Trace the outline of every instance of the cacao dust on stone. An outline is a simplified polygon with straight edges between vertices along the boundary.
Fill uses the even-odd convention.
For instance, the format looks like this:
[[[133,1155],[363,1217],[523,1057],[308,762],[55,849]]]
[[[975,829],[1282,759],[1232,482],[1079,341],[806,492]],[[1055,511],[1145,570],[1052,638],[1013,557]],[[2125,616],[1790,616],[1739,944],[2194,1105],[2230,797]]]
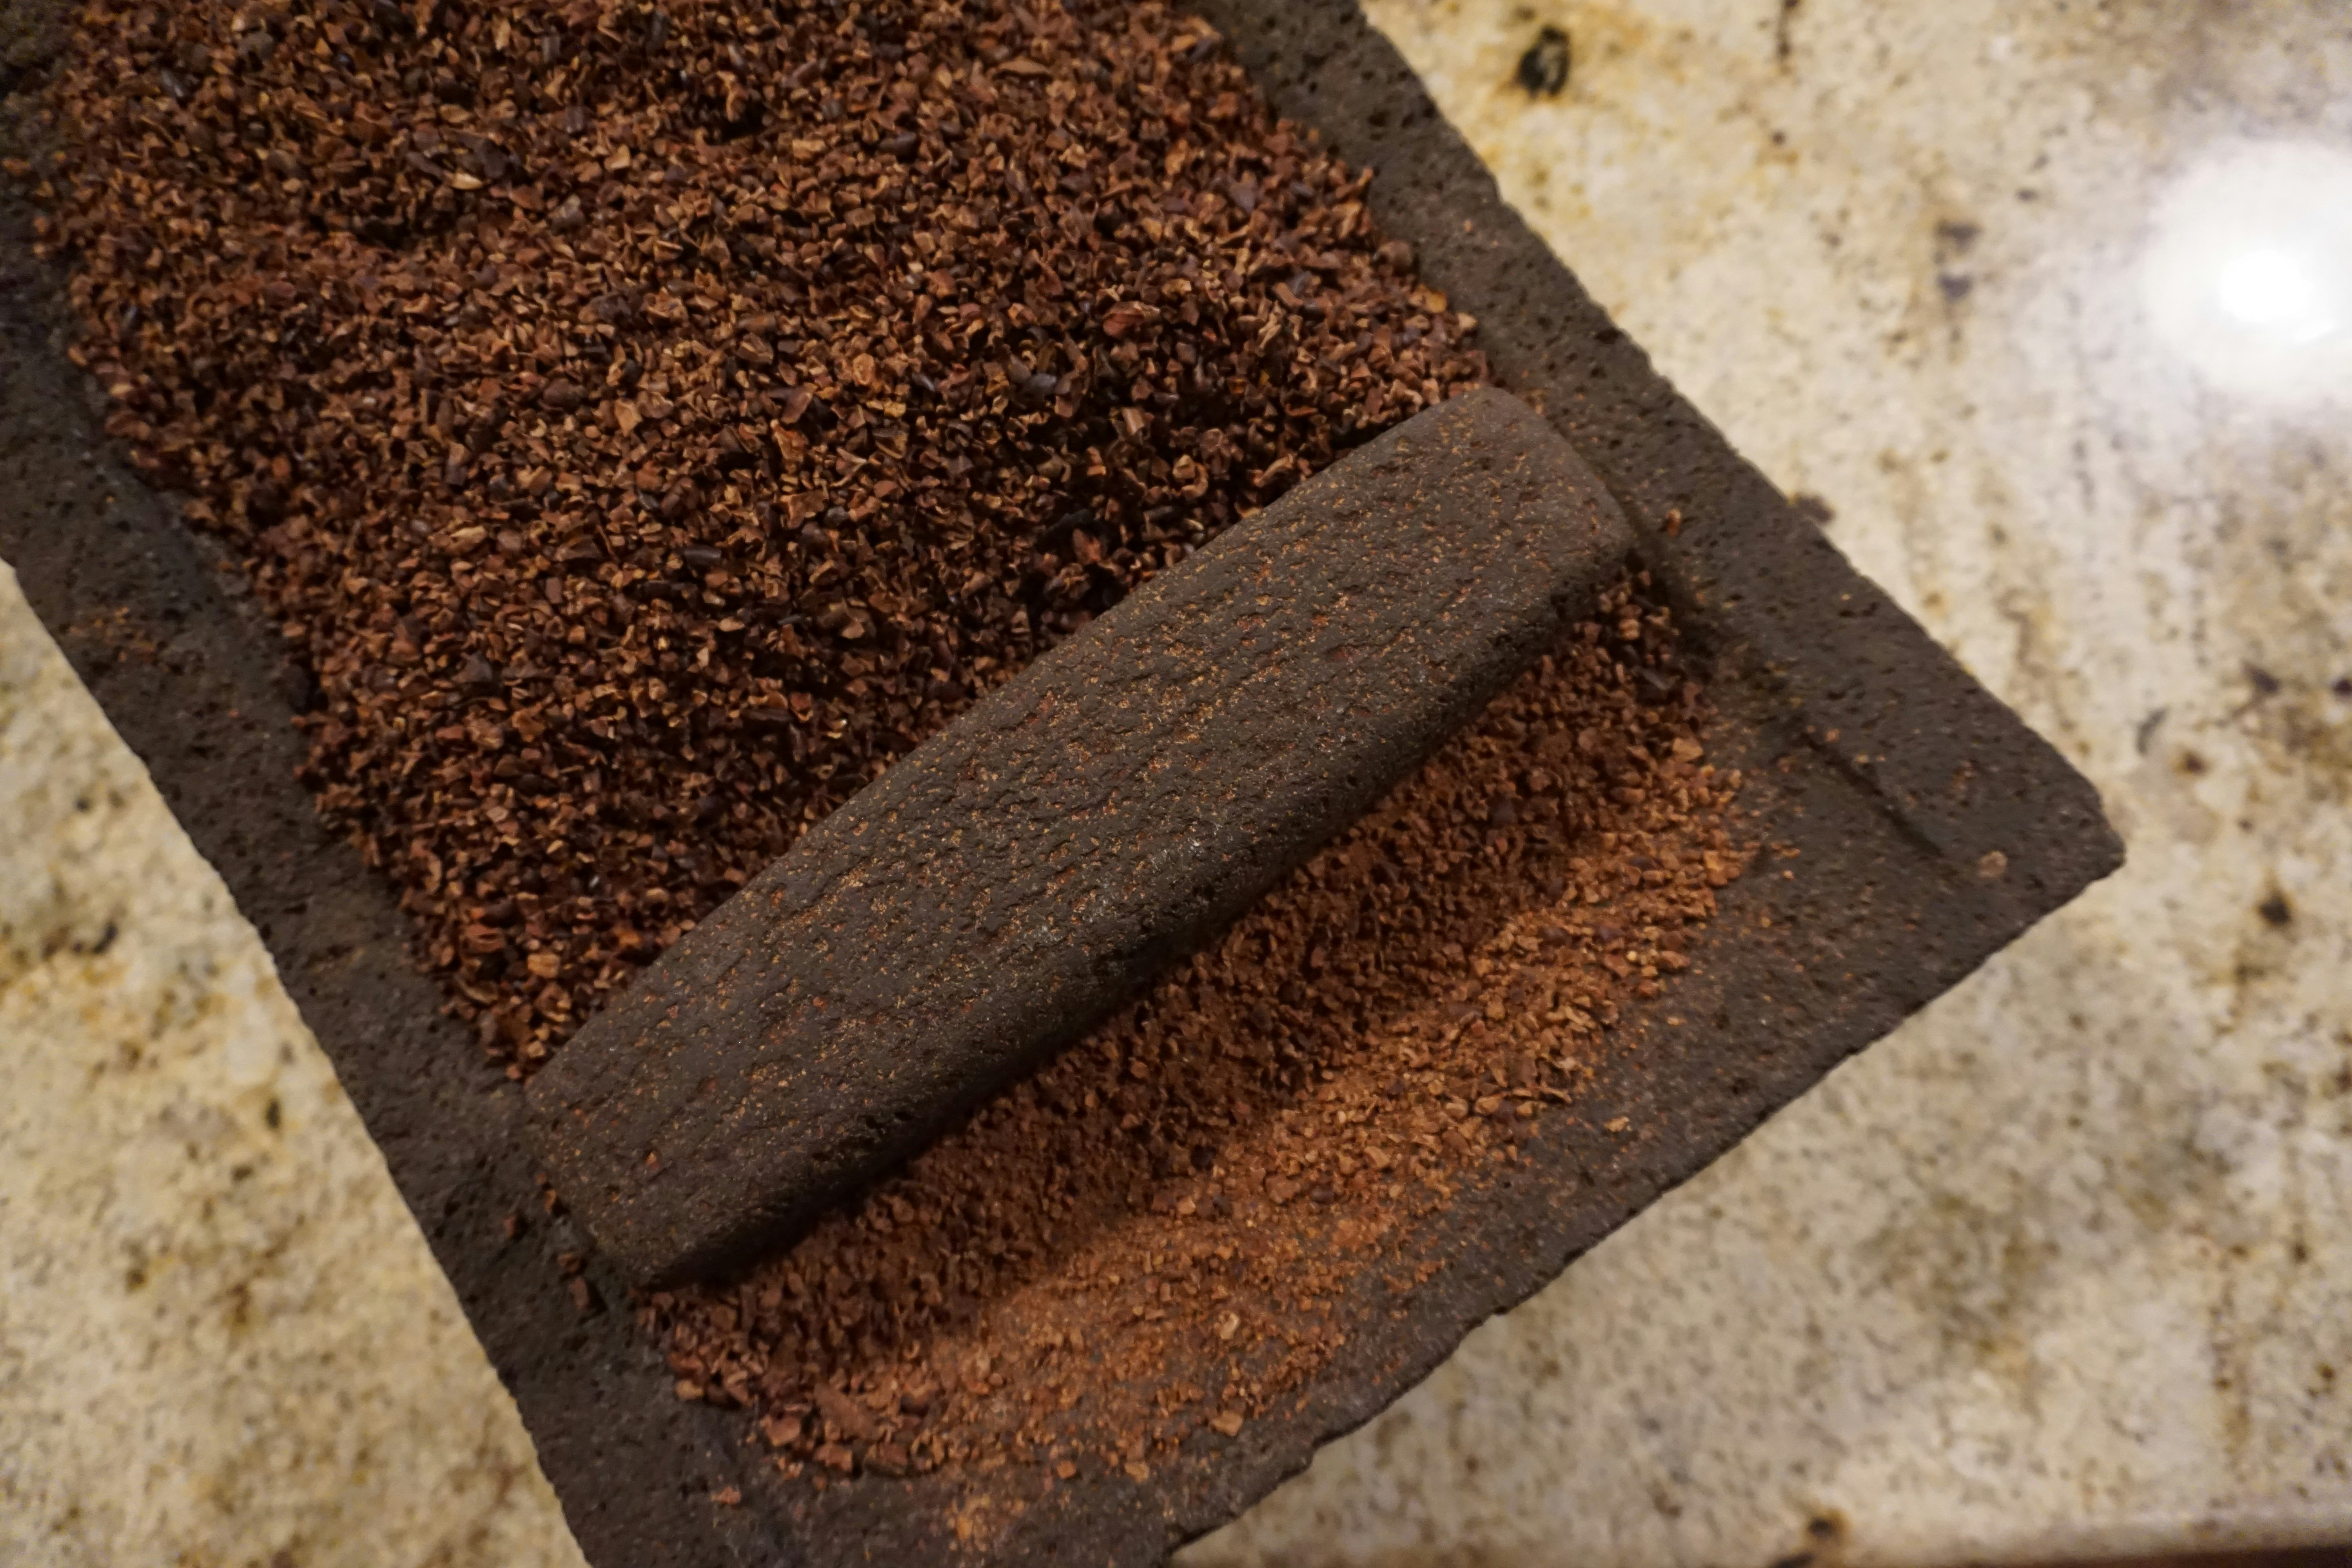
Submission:
[[[1186,552],[1377,431],[1486,377],[1471,321],[1423,285],[1366,208],[1368,181],[1276,121],[1205,27],[1154,3],[705,5],[97,0],[56,91],[44,247],[69,263],[82,363],[113,400],[110,429],[237,555],[310,681],[308,778],[322,807],[401,888],[429,966],[511,1075],[544,1059],[605,995],[817,818],[990,687]],[[1676,664],[1671,623],[1628,585],[1590,626],[1192,965],[796,1247],[730,1284],[638,1302],[688,1397],[742,1407],[782,1468],[815,1478],[1030,1462],[1062,1481],[1109,1466],[1139,1476],[1186,1436],[1232,1436],[1310,1378],[1340,1342],[1335,1305],[1368,1269],[1402,1289],[1440,1265],[1439,1215],[1577,1085],[1628,1000],[1655,994],[1742,859],[1724,827],[1733,788],[1704,763],[1706,698]]]
[[[1738,780],[1705,763],[1705,693],[1679,672],[1671,619],[1622,584],[1586,625],[1374,811],[1266,897],[1212,950],[787,1252],[726,1285],[653,1294],[639,1316],[667,1345],[681,1396],[749,1409],[789,1474],[1043,1466],[1058,1480],[1113,1468],[1136,1477],[1202,1427],[1225,1438],[1302,1388],[1342,1342],[1342,1299],[1370,1273],[1406,1289],[1443,1265],[1443,1212],[1462,1189],[1507,1168],[1547,1107],[1570,1103],[1629,1002],[1658,997],[1745,858],[1725,823]]]
[[[1373,227],[1359,174],[1277,123],[1204,26],[1156,4],[677,5],[194,0],[172,7],[96,0],[58,89],[44,247],[67,258],[83,334],[71,350],[114,400],[109,426],[192,521],[229,541],[314,685],[307,773],[324,811],[395,879],[456,1008],[519,1076],[560,1044],[601,999],[824,813],[1012,671],[1196,545],[1365,437],[1486,376],[1472,330]]]

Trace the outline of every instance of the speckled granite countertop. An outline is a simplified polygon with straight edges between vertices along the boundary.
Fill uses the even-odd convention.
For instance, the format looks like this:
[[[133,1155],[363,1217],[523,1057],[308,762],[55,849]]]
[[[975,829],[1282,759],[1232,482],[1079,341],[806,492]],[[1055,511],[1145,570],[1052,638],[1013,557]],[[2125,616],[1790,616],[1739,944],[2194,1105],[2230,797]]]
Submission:
[[[1830,536],[2103,788],[2132,863],[1612,1239],[1252,1515],[1187,1553],[1190,1568],[1321,1564],[1921,1563],[2352,1536],[2352,500],[2345,252],[2313,216],[2352,163],[2352,37],[2332,0],[2223,6],[1643,0],[1611,5],[1379,0],[1371,8],[1521,207],[1667,373],[1786,489],[1819,498]],[[520,1426],[257,942],[13,590],[0,588],[0,1561],[67,1564],[577,1563]],[[1573,64],[1557,98],[1516,85],[1516,65],[1547,23],[1568,35]]]

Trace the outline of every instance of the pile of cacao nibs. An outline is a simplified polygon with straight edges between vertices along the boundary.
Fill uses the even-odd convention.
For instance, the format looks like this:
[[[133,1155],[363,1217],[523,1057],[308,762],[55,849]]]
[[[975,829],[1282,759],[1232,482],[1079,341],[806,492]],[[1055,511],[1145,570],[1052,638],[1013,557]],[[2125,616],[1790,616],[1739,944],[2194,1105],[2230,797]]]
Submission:
[[[464,5],[436,0],[196,0],[171,6],[97,0],[56,90],[44,247],[66,259],[83,333],[73,352],[112,397],[111,428],[190,519],[232,545],[304,673],[310,784],[399,888],[457,1008],[518,1074],[559,1045],[604,995],[827,811],[994,683],[1204,540],[1378,430],[1486,377],[1469,321],[1416,282],[1408,248],[1383,241],[1366,206],[1367,181],[1276,121],[1206,28],[1159,4]]]

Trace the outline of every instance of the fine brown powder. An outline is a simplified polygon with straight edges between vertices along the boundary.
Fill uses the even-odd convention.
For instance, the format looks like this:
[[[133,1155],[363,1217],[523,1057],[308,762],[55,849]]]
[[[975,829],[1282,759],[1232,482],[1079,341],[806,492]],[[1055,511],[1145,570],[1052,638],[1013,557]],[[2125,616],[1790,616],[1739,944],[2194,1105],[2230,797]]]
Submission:
[[[1263,900],[1212,950],[797,1246],[730,1285],[652,1295],[640,1316],[667,1340],[681,1396],[750,1408],[786,1469],[902,1471],[1028,1461],[1066,1479],[1094,1466],[1148,1475],[1154,1456],[1204,1426],[1227,1437],[1323,1365],[1345,1328],[1332,1312],[1349,1281],[1376,1268],[1406,1289],[1435,1266],[1430,1222],[1459,1190],[1505,1166],[1547,1106],[1569,1101],[1630,1000],[1656,997],[1743,859],[1724,824],[1736,781],[1704,763],[1705,696],[1679,672],[1671,622],[1627,586],[1382,805]]]

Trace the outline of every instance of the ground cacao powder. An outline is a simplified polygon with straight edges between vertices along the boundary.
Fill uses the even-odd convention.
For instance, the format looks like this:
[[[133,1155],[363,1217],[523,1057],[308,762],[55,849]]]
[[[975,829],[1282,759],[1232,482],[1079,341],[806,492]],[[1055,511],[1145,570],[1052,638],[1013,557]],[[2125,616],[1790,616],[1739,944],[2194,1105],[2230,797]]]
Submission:
[[[1262,901],[1211,952],[788,1252],[726,1286],[654,1294],[640,1310],[645,1326],[667,1339],[681,1396],[750,1408],[786,1469],[1048,1464],[1065,1479],[1093,1465],[1148,1474],[1152,1457],[1204,1426],[1227,1436],[1321,1367],[1345,1328],[1331,1312],[1348,1281],[1376,1268],[1407,1289],[1439,1265],[1429,1224],[1461,1187],[1503,1166],[1547,1104],[1569,1102],[1628,1000],[1655,998],[1743,858],[1724,820],[1737,780],[1704,764],[1704,692],[1681,675],[1670,620],[1625,584],[1583,628],[1379,807]]]

